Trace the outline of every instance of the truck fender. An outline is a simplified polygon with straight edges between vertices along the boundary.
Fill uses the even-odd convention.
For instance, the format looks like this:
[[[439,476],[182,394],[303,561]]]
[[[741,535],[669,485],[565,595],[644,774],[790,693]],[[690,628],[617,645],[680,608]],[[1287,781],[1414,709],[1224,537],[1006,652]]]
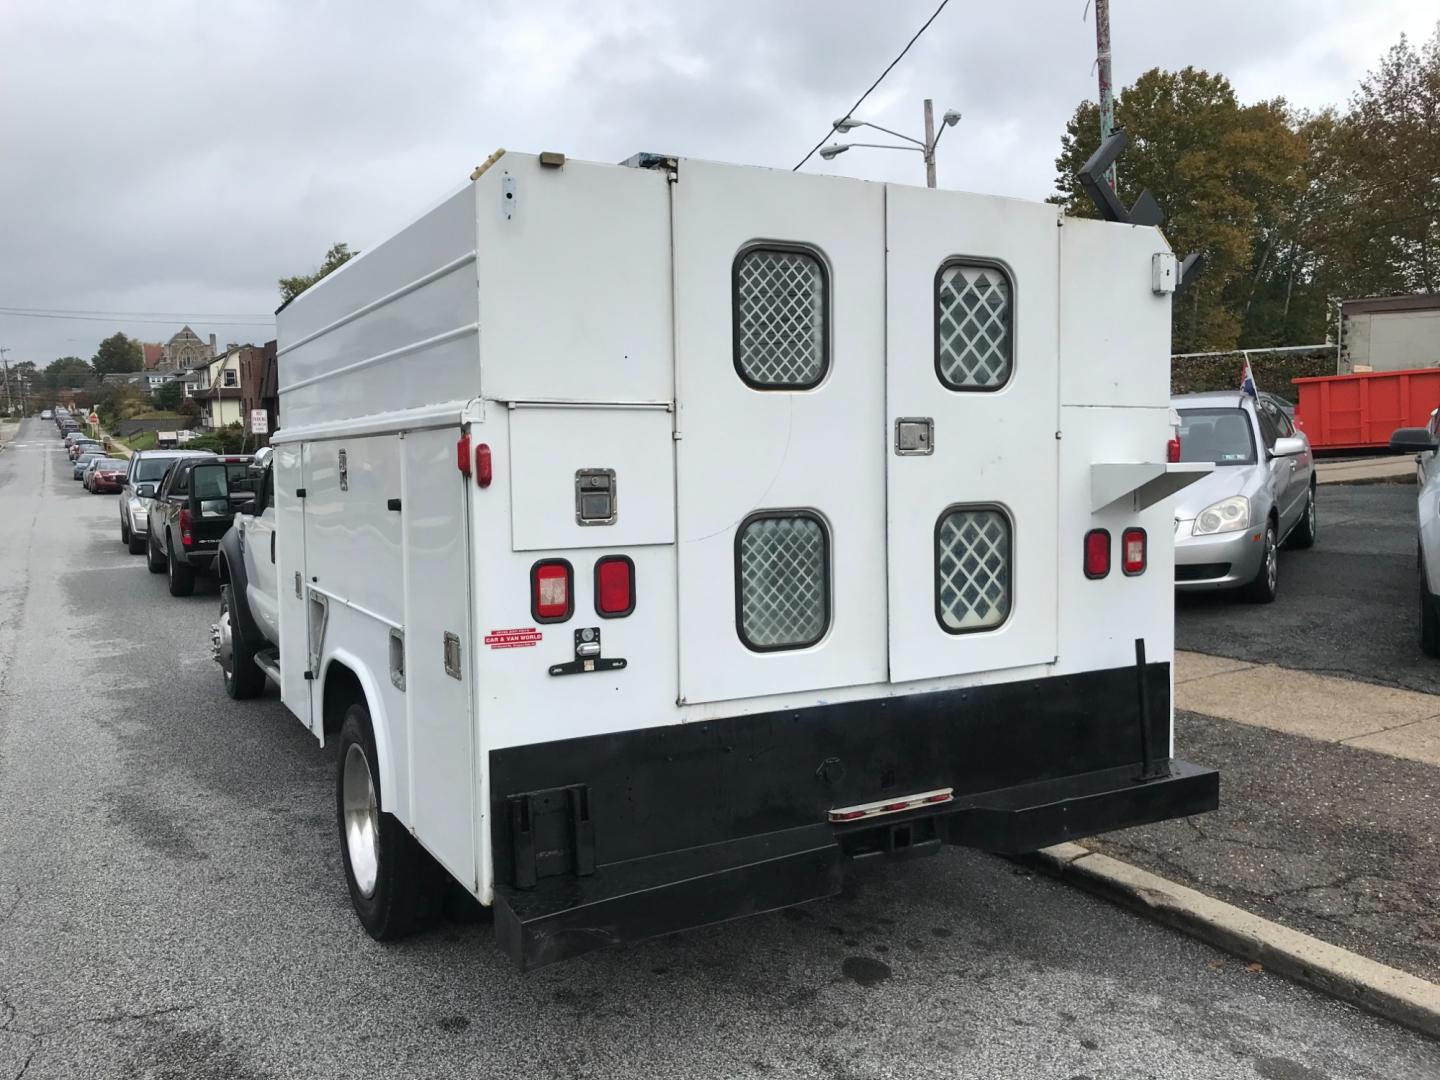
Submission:
[[[322,697],[328,689],[332,667],[337,664],[343,666],[358,682],[370,715],[378,760],[377,764],[380,780],[380,795],[381,809],[394,815],[409,827],[409,812],[402,814],[395,798],[397,792],[391,734],[386,713],[378,687],[367,666],[348,651],[336,649],[323,660],[321,677]]]
[[[219,580],[231,586],[232,611],[235,627],[252,649],[264,648],[268,643],[266,637],[260,630],[248,608],[247,578],[241,545],[240,534],[233,524],[222,537],[219,554],[218,567]]]

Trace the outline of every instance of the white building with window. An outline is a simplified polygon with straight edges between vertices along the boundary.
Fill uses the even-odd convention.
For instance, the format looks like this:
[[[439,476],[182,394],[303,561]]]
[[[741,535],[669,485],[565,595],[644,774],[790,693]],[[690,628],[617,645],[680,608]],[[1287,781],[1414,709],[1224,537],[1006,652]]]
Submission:
[[[247,346],[229,344],[226,350],[197,371],[203,372],[203,385],[194,388],[188,395],[201,404],[203,423],[209,428],[221,428],[241,421],[243,414],[241,383],[241,354]]]

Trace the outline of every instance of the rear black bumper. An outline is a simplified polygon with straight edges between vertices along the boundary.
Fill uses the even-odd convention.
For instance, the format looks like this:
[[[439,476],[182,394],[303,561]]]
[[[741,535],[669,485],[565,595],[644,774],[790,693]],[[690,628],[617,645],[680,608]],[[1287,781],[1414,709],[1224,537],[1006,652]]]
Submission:
[[[1218,804],[1218,773],[1177,760],[1146,770],[1141,762],[1139,700],[1147,700],[1149,745],[1169,746],[1169,665],[1144,668],[1145,695],[1136,693],[1141,670],[1133,668],[656,728],[492,751],[497,941],[521,968],[539,967],[596,948],[745,916],[835,894],[841,889],[844,863],[857,858],[926,854],[947,843],[1018,854],[1070,839],[1214,809]],[[950,787],[954,801],[852,824],[830,824],[830,809]]]

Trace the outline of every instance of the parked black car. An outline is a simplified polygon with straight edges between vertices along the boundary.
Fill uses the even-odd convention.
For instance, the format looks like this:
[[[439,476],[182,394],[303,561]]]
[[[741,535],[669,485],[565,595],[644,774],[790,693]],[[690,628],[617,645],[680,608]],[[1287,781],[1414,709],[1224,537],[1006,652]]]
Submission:
[[[235,506],[254,500],[253,482],[248,475],[249,456],[229,456],[225,458],[179,458],[167,472],[147,510],[147,565],[152,573],[167,573],[170,594],[185,597],[193,593],[195,573],[209,571],[214,563],[219,545],[233,518]]]

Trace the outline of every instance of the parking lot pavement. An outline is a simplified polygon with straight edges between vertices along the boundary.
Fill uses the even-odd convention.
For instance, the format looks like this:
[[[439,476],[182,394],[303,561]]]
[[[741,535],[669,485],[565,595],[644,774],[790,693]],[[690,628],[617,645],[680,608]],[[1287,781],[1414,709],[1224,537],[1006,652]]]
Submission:
[[[1274,603],[1260,607],[1243,603],[1224,593],[1177,595],[1176,648],[1330,674],[1440,694],[1440,662],[1424,656],[1419,650],[1415,515],[1415,485],[1327,485],[1318,493],[1319,537],[1315,547],[1305,551],[1282,550],[1279,565],[1279,595]]]
[[[932,859],[855,869],[841,898],[608,952],[522,976],[505,965],[487,923],[448,924],[422,937],[383,947],[364,936],[349,909],[334,833],[333,761],[270,695],[243,705],[226,699],[205,642],[216,601],[213,583],[178,601],[119,545],[113,498],[88,495],[68,479],[59,449],[17,445],[0,463],[0,753],[0,1077],[327,1077],[331,1076],[989,1078],[1155,1077],[1200,1080],[1431,1080],[1440,1073],[1440,1046],[1293,985],[1067,887],[979,853],[948,851]]]

